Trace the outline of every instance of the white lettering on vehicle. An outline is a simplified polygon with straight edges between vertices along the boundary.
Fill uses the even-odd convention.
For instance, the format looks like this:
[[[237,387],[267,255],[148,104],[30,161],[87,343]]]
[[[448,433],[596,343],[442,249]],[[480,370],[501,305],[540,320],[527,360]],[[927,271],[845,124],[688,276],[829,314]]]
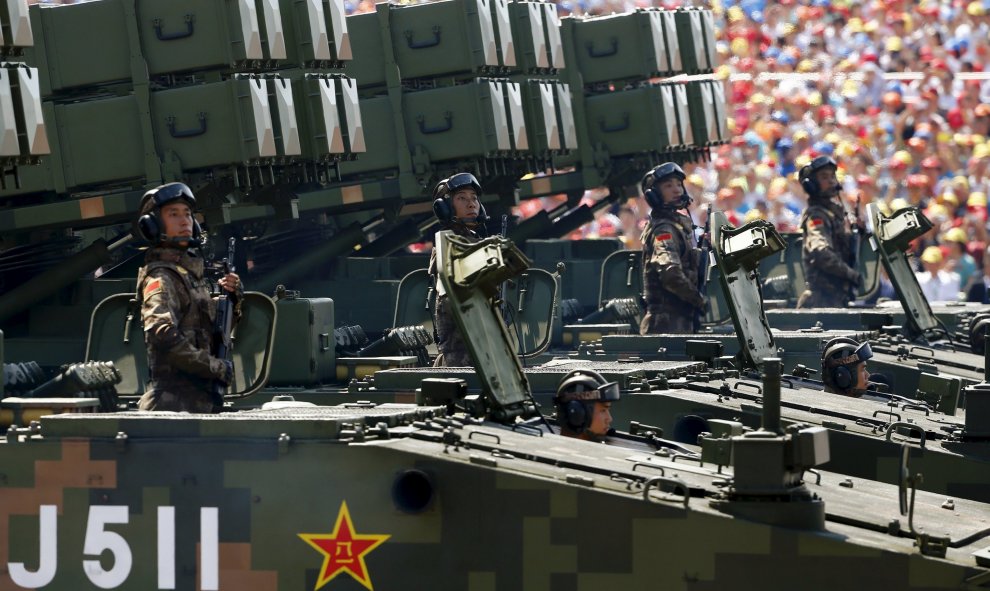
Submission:
[[[133,556],[127,540],[119,533],[106,529],[111,525],[126,525],[129,521],[128,507],[123,505],[90,506],[82,552],[82,569],[92,584],[101,589],[114,589],[124,584],[132,570]],[[8,571],[12,581],[22,588],[36,589],[47,586],[55,579],[58,569],[58,510],[56,505],[41,505],[39,511],[39,552],[38,568],[32,571],[22,562],[8,562]],[[205,591],[217,591],[219,587],[219,513],[217,507],[201,507],[200,512],[200,573],[199,588]],[[163,506],[157,509],[157,589],[175,589],[175,551],[176,547],[175,524],[175,507]],[[101,562],[101,556],[108,552],[113,560]],[[104,569],[103,563],[111,564],[109,569]]]

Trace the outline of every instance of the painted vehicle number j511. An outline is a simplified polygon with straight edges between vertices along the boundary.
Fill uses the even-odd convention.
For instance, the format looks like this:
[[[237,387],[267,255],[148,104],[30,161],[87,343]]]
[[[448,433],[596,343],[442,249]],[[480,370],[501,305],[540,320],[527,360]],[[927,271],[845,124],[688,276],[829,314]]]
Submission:
[[[83,572],[92,584],[103,589],[114,589],[127,581],[133,567],[133,555],[127,540],[119,533],[107,530],[107,526],[128,524],[129,515],[127,506],[90,506],[82,553]],[[18,586],[32,589],[45,587],[55,579],[59,566],[57,531],[57,505],[41,505],[39,515],[39,557],[37,569],[32,570],[22,562],[10,562],[7,567],[11,579]],[[219,556],[218,507],[201,507],[200,512],[200,537],[199,542],[200,590],[215,591],[219,588]],[[175,506],[159,506],[157,510],[157,589],[176,589],[176,563]],[[106,553],[112,554],[112,560],[107,560]]]

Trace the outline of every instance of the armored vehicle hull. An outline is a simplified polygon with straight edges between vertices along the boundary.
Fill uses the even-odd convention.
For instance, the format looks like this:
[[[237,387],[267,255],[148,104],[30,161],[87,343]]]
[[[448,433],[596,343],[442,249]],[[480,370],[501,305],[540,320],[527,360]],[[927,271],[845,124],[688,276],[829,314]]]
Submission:
[[[0,463],[8,468],[0,493],[6,498],[0,543],[6,588],[78,589],[86,587],[308,590],[317,589],[424,587],[434,589],[533,589],[599,587],[686,589],[784,589],[799,577],[807,590],[891,585],[899,589],[955,589],[987,579],[986,528],[990,521],[988,506],[960,500],[947,512],[940,497],[919,492],[913,504],[913,524],[946,533],[953,542],[942,558],[920,554],[913,537],[888,525],[898,515],[897,488],[861,480],[849,489],[828,472],[808,488],[827,504],[824,529],[796,529],[732,517],[731,509],[717,510],[712,504],[728,472],[624,448],[510,431],[503,427],[447,418],[441,409],[391,407],[371,410],[297,407],[220,415],[206,419],[167,414],[45,418],[39,434],[22,435],[0,445]]]

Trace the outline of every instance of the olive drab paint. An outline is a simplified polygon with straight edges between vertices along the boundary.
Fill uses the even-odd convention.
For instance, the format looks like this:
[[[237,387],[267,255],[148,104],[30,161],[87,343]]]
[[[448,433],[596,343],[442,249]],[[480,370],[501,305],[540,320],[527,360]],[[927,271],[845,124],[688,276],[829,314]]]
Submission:
[[[896,366],[896,402],[825,397],[811,374],[829,332],[776,332],[760,278],[792,275],[794,239],[757,226],[718,229],[710,322],[734,322],[735,334],[635,336],[639,271],[618,240],[560,240],[615,203],[652,165],[700,160],[728,140],[725,97],[715,79],[714,13],[703,9],[640,9],[617,16],[560,18],[550,1],[452,0],[412,5],[379,3],[371,13],[345,17],[343,0],[105,0],[53,7],[0,2],[0,143],[1,327],[4,376],[0,415],[0,588],[48,588],[333,590],[338,588],[527,589],[614,587],[765,589],[800,581],[811,590],[885,585],[897,589],[962,588],[987,578],[986,412],[973,357],[934,349],[926,361],[899,336],[853,325],[853,338],[876,338],[873,367]],[[223,413],[206,417],[125,410],[143,391],[148,366],[131,300],[126,233],[146,188],[177,179],[191,184],[210,240],[245,239],[245,315],[233,335],[235,383]],[[508,235],[466,246],[440,239],[441,277],[477,368],[430,368],[430,286],[418,275],[427,257],[398,251],[434,232],[430,193],[437,180],[467,170],[491,190],[480,197],[493,220],[523,200],[564,193],[570,200],[503,231]],[[620,429],[606,446],[562,438],[537,414],[575,363],[596,369],[622,391],[613,408]],[[880,231],[859,258],[869,285],[896,258],[904,233]],[[914,323],[923,331],[932,316],[958,332],[971,324],[936,306]],[[588,518],[607,515],[608,544]],[[601,186],[610,194],[592,204],[579,196]],[[111,384],[80,377],[101,369],[116,377]],[[562,358],[544,364],[547,347]]]

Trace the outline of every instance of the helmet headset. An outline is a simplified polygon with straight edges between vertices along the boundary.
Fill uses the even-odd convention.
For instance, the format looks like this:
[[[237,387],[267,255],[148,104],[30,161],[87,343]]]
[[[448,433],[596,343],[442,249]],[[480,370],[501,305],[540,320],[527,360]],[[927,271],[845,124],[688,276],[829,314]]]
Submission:
[[[478,215],[473,219],[459,219],[454,217],[454,210],[451,201],[455,193],[459,190],[467,188],[473,189],[480,199],[483,191],[481,186],[476,177],[470,173],[464,172],[453,175],[438,182],[433,193],[433,210],[438,220],[443,224],[460,223],[471,226],[487,221],[487,215],[484,207],[479,201],[479,208]]]
[[[653,210],[661,209],[676,210],[686,208],[692,201],[683,185],[686,178],[685,172],[677,163],[668,162],[659,165],[648,172],[641,181],[641,187],[644,197]],[[656,188],[657,184],[671,176],[676,176],[681,182],[682,193],[679,199],[672,203],[665,203],[660,193]]]
[[[582,435],[590,428],[594,418],[594,406],[596,402],[610,402],[620,400],[620,389],[618,383],[607,381],[600,373],[587,369],[577,369],[570,372],[562,379],[554,399],[561,425],[568,430]]]
[[[196,200],[190,188],[182,182],[172,182],[157,187],[146,192],[142,198],[139,217],[135,225],[136,234],[152,245],[167,244],[185,247],[199,245],[202,229],[197,220],[193,219],[192,237],[177,236],[171,237],[164,234],[165,226],[161,216],[161,208],[176,201],[185,201],[192,210],[196,208]]]
[[[799,172],[799,181],[804,191],[812,198],[832,198],[838,194],[840,188],[836,187],[830,194],[824,194],[815,176],[818,171],[823,169],[830,168],[835,171],[839,168],[835,160],[828,156],[819,156],[814,159],[808,164],[801,168]]]
[[[868,360],[873,357],[872,351],[868,342],[859,343],[849,337],[838,337],[828,342],[822,355],[822,379],[825,384],[845,394],[851,394],[856,383],[855,366]]]

